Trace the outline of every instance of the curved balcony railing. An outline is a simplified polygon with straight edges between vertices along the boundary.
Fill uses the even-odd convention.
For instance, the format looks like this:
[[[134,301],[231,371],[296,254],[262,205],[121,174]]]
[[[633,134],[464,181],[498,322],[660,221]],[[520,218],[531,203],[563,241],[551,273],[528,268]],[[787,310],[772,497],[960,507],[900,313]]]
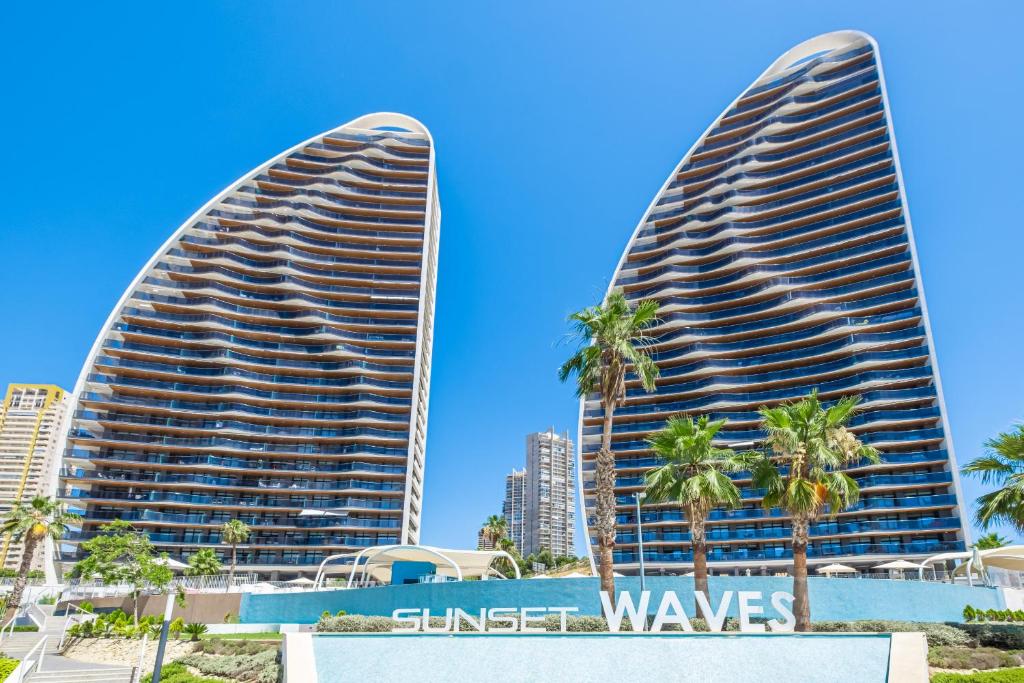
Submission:
[[[864,543],[817,547],[808,547],[807,556],[812,558],[850,556],[879,555],[934,554],[942,552],[963,551],[965,547],[963,541],[922,541],[903,543]],[[793,555],[791,548],[768,548],[757,550],[738,549],[732,552],[710,551],[706,557],[709,562],[792,559]],[[693,562],[692,552],[677,551],[667,552],[649,551],[645,549],[643,558],[648,562]],[[613,555],[615,563],[629,563],[637,561],[637,554],[633,552],[618,552]]]
[[[155,398],[140,398],[114,394],[109,395],[92,392],[82,392],[80,402],[97,402],[107,404],[158,408],[178,410],[196,413],[208,412],[212,413],[233,412],[242,412],[261,416],[294,419],[305,419],[329,421],[345,421],[369,419],[401,423],[406,423],[402,413],[392,413],[370,410],[353,410],[340,412],[293,410],[269,408],[241,403],[227,402],[215,402],[211,403],[179,400],[163,400]]]
[[[148,370],[187,377],[242,378],[266,383],[339,388],[358,386],[367,386],[395,390],[407,390],[412,388],[414,383],[380,379],[370,376],[359,375],[340,377],[310,377],[302,375],[285,375],[261,373],[234,367],[221,366],[209,367],[142,361],[100,355],[96,357],[94,364],[98,370],[109,368],[122,368]]]
[[[936,406],[922,408],[894,409],[864,411],[853,416],[849,422],[849,426],[855,427],[879,421],[902,420],[915,420],[940,416],[940,411]],[[648,433],[665,427],[666,420],[656,420],[654,421],[635,422],[615,425],[612,429],[612,434]],[[732,422],[758,422],[762,419],[758,411],[712,411],[705,414],[712,420],[726,419]],[[601,435],[603,431],[602,425],[593,425],[582,428],[583,436]],[[735,440],[727,425],[718,434],[716,441],[725,442]]]
[[[181,503],[187,504],[237,507],[279,507],[296,509],[367,510],[401,510],[403,506],[400,498],[379,500],[345,497],[305,496],[282,491],[288,495],[273,497],[264,495],[252,496],[237,496],[218,494],[214,495],[179,493],[167,491],[91,491],[73,488],[64,498],[108,501]]]
[[[131,341],[124,342],[111,339],[106,340],[102,348],[106,351],[133,351],[154,354],[169,358],[187,358],[212,362],[217,360],[234,361],[264,366],[300,369],[313,369],[325,372],[339,371],[352,369],[395,374],[412,374],[412,366],[375,363],[358,360],[342,360],[305,361],[288,358],[280,358],[254,355],[240,352],[229,348],[216,348],[192,349],[181,347],[155,345]]]
[[[362,444],[347,445],[339,444],[282,444],[246,441],[236,439],[217,437],[199,437],[191,438],[136,434],[121,432],[109,434],[95,435],[81,429],[71,429],[70,436],[77,441],[93,440],[116,443],[134,443],[152,446],[168,446],[202,448],[216,448],[240,450],[249,453],[287,453],[311,455],[330,455],[362,453],[401,456],[407,455],[407,449],[392,448]]]
[[[92,510],[89,514],[89,520],[120,520],[132,522],[139,521],[161,523],[199,525],[221,525],[233,519],[238,519],[250,527],[321,528],[337,528],[344,527],[397,529],[402,525],[398,518],[362,518],[350,515],[322,517],[264,517],[256,515],[245,515],[233,516],[220,513],[190,513],[186,514],[162,512],[147,509],[139,510],[126,509],[115,510]]]
[[[219,476],[199,474],[183,474],[159,472],[145,472],[138,470],[85,470],[77,468],[72,471],[66,469],[60,473],[62,477],[88,483],[129,482],[133,484],[186,484],[238,488],[254,488],[287,491],[338,491],[357,490],[397,492],[405,489],[404,483],[400,482],[359,480],[355,479],[340,479],[329,481],[311,481],[300,479],[289,479],[271,478],[251,479],[235,476]]]
[[[79,448],[71,448],[64,457],[69,459],[96,460],[110,460],[181,466],[191,466],[270,471],[286,474],[292,473],[314,475],[322,473],[330,473],[361,472],[387,474],[405,474],[407,470],[404,466],[353,461],[325,462],[282,461],[242,458],[228,458],[213,456],[188,456],[161,454],[147,454],[130,451],[111,451],[104,449],[97,451],[91,451]]]
[[[924,366],[895,370],[869,371],[846,377],[841,379],[788,388],[742,393],[723,390],[715,392],[713,400],[718,403],[726,401],[731,402],[754,403],[777,400],[797,399],[808,394],[813,389],[818,389],[822,393],[849,390],[869,382],[895,382],[919,379],[930,379],[931,375],[930,367]],[[615,411],[616,418],[623,415],[641,415],[649,413],[676,413],[689,411],[697,401],[673,401],[658,403],[646,403],[622,406]],[[601,416],[599,409],[592,409],[585,412],[586,417]],[[700,398],[700,404],[706,404],[711,398]],[[595,400],[588,396],[588,401]]]
[[[166,391],[212,395],[237,394],[272,400],[295,401],[310,403],[322,403],[341,404],[367,402],[400,406],[411,406],[411,399],[407,398],[386,396],[368,393],[340,394],[308,394],[278,391],[262,391],[242,385],[213,385],[191,384],[180,382],[164,382],[121,376],[113,376],[94,373],[87,376],[88,381],[114,386],[125,386],[151,388]]]
[[[882,531],[891,532],[949,531],[961,528],[960,521],[958,517],[939,517],[913,520],[881,520],[844,523],[823,523],[811,525],[810,532],[811,537],[819,537],[876,532]],[[788,526],[780,526],[774,528],[752,529],[709,528],[706,532],[707,542],[727,541],[791,539],[792,529]],[[690,532],[681,532],[653,530],[645,530],[643,535],[644,543],[666,543],[677,542],[690,543],[692,539]],[[636,532],[616,533],[616,544],[636,544]],[[592,537],[591,542],[597,544],[597,539]]]
[[[99,412],[85,409],[74,412],[74,417],[79,420],[100,421],[112,423],[164,427],[199,430],[230,430],[277,436],[297,436],[317,438],[339,438],[372,437],[394,440],[405,440],[409,436],[407,431],[387,430],[369,427],[357,427],[342,429],[335,429],[300,427],[290,427],[256,424],[224,419],[214,420],[198,420],[151,416],[143,417],[134,414],[111,412]]]

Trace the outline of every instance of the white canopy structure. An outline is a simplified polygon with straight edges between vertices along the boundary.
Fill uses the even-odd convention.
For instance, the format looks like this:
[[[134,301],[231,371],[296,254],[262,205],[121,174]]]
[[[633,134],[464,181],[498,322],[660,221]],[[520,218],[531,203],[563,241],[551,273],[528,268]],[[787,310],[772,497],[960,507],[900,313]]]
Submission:
[[[816,569],[816,573],[822,573],[827,575],[832,574],[852,573],[856,573],[857,569],[846,565],[834,563]]]
[[[961,562],[953,571],[953,576],[966,576],[969,584],[973,585],[973,579],[972,572],[985,580],[984,569],[989,568],[1001,569],[1011,571],[1024,572],[1024,545],[1012,545],[998,548],[976,551],[972,550],[957,552],[944,553],[932,556],[922,561],[921,575],[926,567],[932,567],[936,564],[952,560]],[[979,567],[977,559],[981,560]]]
[[[354,554],[342,554],[329,556],[321,564],[313,582],[318,586],[323,582],[326,565],[331,561],[346,558],[353,558],[347,587],[351,588],[371,578],[380,583],[390,583],[392,576],[392,567],[395,562],[428,562],[435,565],[437,575],[461,581],[467,578],[488,579],[492,574],[505,578],[491,566],[496,559],[503,557],[508,559],[517,579],[522,578],[518,566],[510,554],[501,550],[451,550],[422,545],[382,545],[367,548]]]
[[[921,569],[922,565],[900,559],[875,566],[874,569],[889,570]]]

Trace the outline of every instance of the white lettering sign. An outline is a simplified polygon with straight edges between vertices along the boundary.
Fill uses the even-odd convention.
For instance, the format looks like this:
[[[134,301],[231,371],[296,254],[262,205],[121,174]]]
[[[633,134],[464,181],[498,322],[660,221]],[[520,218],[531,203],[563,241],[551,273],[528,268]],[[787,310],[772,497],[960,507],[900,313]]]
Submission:
[[[468,631],[517,633],[545,632],[542,623],[548,615],[558,614],[560,631],[567,631],[567,614],[578,612],[577,607],[491,607],[470,613],[460,608],[449,608],[433,617],[441,622],[432,626],[430,609],[407,608],[394,610],[392,616],[398,631],[417,632],[453,632]],[[678,625],[683,631],[690,632],[693,628],[679,595],[674,591],[663,591],[648,629],[647,618],[652,612],[652,593],[644,590],[636,601],[627,590],[620,593],[613,608],[607,592],[599,593],[603,614],[612,633],[620,632],[626,619],[634,631],[660,632],[668,624]],[[763,593],[758,591],[725,591],[715,606],[702,592],[693,591],[699,613],[692,616],[705,619],[710,631],[721,632],[724,628],[726,617],[735,597],[741,632],[765,632],[766,623],[752,623],[751,618],[763,618],[766,614]],[[772,592],[770,599],[771,609],[781,617],[767,620],[767,629],[776,632],[792,632],[796,622],[792,611],[793,595],[783,592]],[[691,604],[688,595],[685,602]]]
[[[646,619],[651,600],[650,591],[642,591],[639,603],[635,603],[630,593],[625,590],[618,595],[614,609],[607,593],[602,591],[600,595],[602,610],[611,632],[621,631],[624,618],[628,617],[633,631],[646,631]],[[667,624],[679,624],[684,631],[693,631],[692,626],[675,591],[665,591],[662,595],[649,630],[657,633]],[[739,591],[736,595],[740,632],[762,632],[766,630],[764,623],[753,623],[750,619],[763,617],[765,610],[763,604],[763,593],[756,591]],[[706,620],[710,631],[719,632],[723,630],[725,621],[733,596],[733,591],[724,591],[716,610],[702,592],[694,591],[695,599],[702,617]],[[771,596],[771,606],[783,619],[769,619],[766,627],[774,632],[792,632],[796,623],[791,608],[794,598],[790,593],[774,592]]]

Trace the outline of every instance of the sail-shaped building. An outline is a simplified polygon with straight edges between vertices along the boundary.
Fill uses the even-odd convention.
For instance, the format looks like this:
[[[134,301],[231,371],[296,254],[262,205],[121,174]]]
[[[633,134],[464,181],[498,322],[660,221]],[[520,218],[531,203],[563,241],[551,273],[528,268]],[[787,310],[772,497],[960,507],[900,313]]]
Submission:
[[[863,32],[841,31],[808,40],[781,56],[714,121],[669,176],[631,237],[611,282],[632,300],[655,299],[661,304],[653,351],[662,372],[655,392],[648,393],[630,376],[625,402],[614,413],[613,449],[617,465],[618,535],[614,556],[617,569],[629,573],[639,566],[633,494],[643,490],[644,474],[657,463],[644,440],[671,416],[704,414],[730,419],[721,442],[750,449],[759,443],[758,408],[798,398],[816,389],[826,402],[852,393],[863,397],[862,412],[853,420],[853,431],[883,453],[881,465],[862,464],[849,470],[862,489],[858,505],[814,525],[808,554],[810,566],[838,561],[864,568],[898,557],[912,558],[965,549],[964,509],[945,412],[877,44]],[[716,572],[774,573],[791,564],[790,525],[783,511],[762,509],[759,493],[742,474],[743,505],[738,509],[713,511],[708,528],[709,565]],[[692,562],[687,523],[679,506],[647,504],[641,513],[646,570],[685,573]],[[595,395],[581,401],[580,465],[584,518],[591,523],[595,508],[593,478],[603,412]],[[588,532],[592,557],[596,555],[596,538]]]
[[[126,520],[149,535],[158,550],[181,562],[205,546],[227,555],[218,530],[225,521],[239,518],[253,529],[249,541],[238,548],[240,568],[274,578],[314,567],[327,556],[373,545],[418,542],[423,488],[440,218],[433,143],[427,128],[407,116],[383,113],[364,116],[299,144],[253,170],[221,192],[177,229],[131,283],[98,336],[76,385],[61,477],[61,493],[83,517],[82,529],[67,540],[75,546],[112,519]]]

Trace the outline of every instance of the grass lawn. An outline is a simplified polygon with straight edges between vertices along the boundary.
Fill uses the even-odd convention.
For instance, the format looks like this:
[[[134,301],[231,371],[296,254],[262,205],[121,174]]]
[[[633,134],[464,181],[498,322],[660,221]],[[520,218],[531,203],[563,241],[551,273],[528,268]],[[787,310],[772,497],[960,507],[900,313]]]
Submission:
[[[201,636],[201,640],[211,640],[215,639],[230,640],[255,640],[278,641],[283,640],[283,634],[278,632],[259,632],[255,633],[219,634],[212,634],[208,633]]]

